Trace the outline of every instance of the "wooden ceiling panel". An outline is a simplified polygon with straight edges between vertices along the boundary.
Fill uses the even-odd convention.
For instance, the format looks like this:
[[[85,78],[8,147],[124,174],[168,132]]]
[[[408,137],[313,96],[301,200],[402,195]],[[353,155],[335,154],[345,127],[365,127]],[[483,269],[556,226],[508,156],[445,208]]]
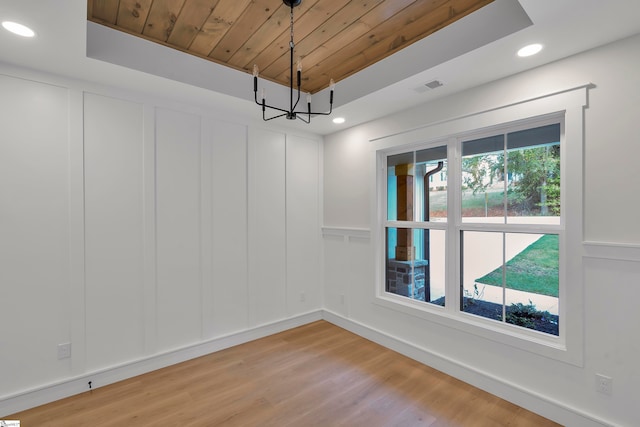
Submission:
[[[231,54],[227,63],[231,65],[239,68],[256,56],[259,51],[274,42],[277,37],[285,32],[289,27],[289,17],[290,9],[282,3],[269,18],[257,29],[250,36],[242,45]]]
[[[251,72],[253,65],[257,63],[262,77],[289,85],[289,65],[290,9],[279,0],[88,0],[88,19],[95,22],[237,69]],[[330,78],[339,81],[375,63],[492,2],[488,0],[304,0],[294,11],[295,62],[302,57],[303,67],[302,90],[314,93],[327,87]]]
[[[172,31],[178,16],[184,4],[184,0],[177,1],[173,0],[154,0],[142,33],[145,38],[152,40],[164,42],[167,40]]]
[[[305,70],[314,65],[304,60],[307,57],[316,49],[326,42],[351,26],[357,23],[358,19],[384,0],[351,0],[337,13],[332,16],[319,26],[314,28],[310,34],[296,42],[295,58],[303,58],[305,65]],[[262,71],[267,76],[279,82],[283,75],[289,76],[290,60],[289,55],[283,55]],[[329,83],[328,79],[324,84],[325,88]],[[304,75],[307,77],[306,70]]]
[[[199,55],[207,57],[223,38],[239,18],[245,11],[251,0],[220,0],[191,45],[189,50]]]
[[[171,32],[167,40],[168,44],[187,51],[189,47],[214,9],[219,0],[186,0]]]
[[[115,25],[116,23],[118,11],[119,0],[89,0],[88,11],[90,19],[101,21],[104,23]]]
[[[277,11],[256,31],[251,36],[234,54],[228,61],[229,64],[238,68],[248,68],[253,66],[254,61],[258,54],[270,45],[274,43],[278,38],[282,39],[286,38],[287,44],[290,37],[290,8],[282,4]],[[307,0],[294,10],[294,16],[302,16],[319,0]]]
[[[311,69],[307,75],[309,79],[309,89],[314,92],[327,86],[322,82],[330,78],[332,74],[326,74],[327,70],[345,78],[381,60],[403,48],[459,19],[477,8],[477,0],[425,0],[416,2],[384,22],[384,25],[378,25],[367,33],[356,38],[348,45],[344,44],[342,50],[333,50],[334,54],[327,57],[315,67]],[[427,14],[422,13],[426,2],[431,8]],[[313,86],[313,82],[320,86]]]
[[[253,0],[248,6],[242,16],[235,22],[227,33],[209,55],[209,57],[224,64],[228,64],[228,60],[234,55],[236,51],[242,47],[246,40],[266,22],[270,22],[270,18],[275,14],[282,4],[280,0]],[[273,31],[280,31],[280,27],[274,26]]]
[[[317,2],[315,6],[303,15],[298,15],[294,9],[295,19],[294,31],[296,44],[314,31],[317,22],[323,22],[328,19],[342,9],[350,0],[335,0],[330,2],[322,1]],[[256,56],[253,61],[256,65],[257,63],[261,69],[267,68],[283,55],[289,55],[289,48],[290,32],[287,30],[273,43],[267,47]],[[248,70],[252,69],[253,64],[245,64],[244,68]],[[299,57],[297,50],[295,54]],[[286,78],[288,80],[288,73]]]
[[[343,62],[352,60],[355,53],[346,52],[342,55],[336,55],[340,51],[365,35],[410,5],[416,2],[416,0],[387,0],[379,3],[368,12],[335,36],[320,45],[304,57],[305,71],[303,78],[307,90],[312,93],[319,91],[328,85],[331,78],[335,79],[332,74],[318,74],[326,71],[322,64],[334,57],[339,58]],[[288,80],[288,71],[284,70],[275,80],[279,81]],[[316,77],[311,79],[314,72]],[[333,69],[329,68],[332,73]]]
[[[144,25],[148,16],[152,0],[121,0],[118,9],[117,19],[118,25],[131,32],[138,33],[142,33],[144,29]]]

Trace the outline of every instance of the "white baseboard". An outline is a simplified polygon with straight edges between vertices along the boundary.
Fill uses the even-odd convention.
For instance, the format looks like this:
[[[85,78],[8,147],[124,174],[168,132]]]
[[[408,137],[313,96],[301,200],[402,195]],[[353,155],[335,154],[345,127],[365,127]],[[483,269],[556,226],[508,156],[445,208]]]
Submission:
[[[94,389],[103,386],[205,355],[227,348],[271,335],[322,319],[322,310],[317,310],[304,314],[267,324],[262,325],[243,331],[219,337],[186,347],[132,361],[119,365],[87,373],[79,376],[0,398],[0,419],[8,415],[84,392],[89,390],[89,380]]]
[[[535,413],[568,427],[600,427],[613,425],[604,420],[573,407],[550,399],[542,395],[507,381],[445,356],[389,335],[385,333],[325,309],[323,313],[323,319],[333,324],[440,371]]]
[[[610,426],[611,424],[597,417],[562,403],[550,400],[549,398],[445,356],[391,336],[363,324],[327,310],[318,310],[312,312],[209,340],[204,342],[97,371],[9,396],[0,400],[0,419],[4,416],[87,391],[90,380],[93,388],[100,387],[188,360],[323,319],[340,327],[470,384],[515,404],[566,426],[595,427]]]

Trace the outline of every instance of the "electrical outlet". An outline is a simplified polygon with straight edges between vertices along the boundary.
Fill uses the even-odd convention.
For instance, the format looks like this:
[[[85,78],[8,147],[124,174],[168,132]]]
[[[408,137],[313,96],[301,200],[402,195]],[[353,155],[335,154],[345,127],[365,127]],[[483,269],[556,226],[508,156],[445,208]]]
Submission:
[[[345,304],[345,296],[344,294],[340,294],[340,304],[343,305]]]
[[[596,391],[603,394],[608,395],[612,395],[612,378],[601,374],[596,374]]]
[[[304,292],[301,292],[300,295],[300,302],[305,302],[306,300],[306,296]]]
[[[58,345],[58,351],[57,353],[58,359],[63,359],[72,357],[71,356],[71,343],[63,343]]]

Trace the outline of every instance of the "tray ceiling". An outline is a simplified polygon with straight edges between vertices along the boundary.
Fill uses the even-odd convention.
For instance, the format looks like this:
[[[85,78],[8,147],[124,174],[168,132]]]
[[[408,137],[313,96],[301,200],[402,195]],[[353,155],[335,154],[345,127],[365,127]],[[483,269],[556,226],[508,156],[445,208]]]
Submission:
[[[289,38],[290,8],[280,0],[88,0],[87,14],[90,21],[130,34],[239,70],[251,72],[254,64],[258,65],[262,77],[285,85],[289,85]],[[340,81],[418,41],[494,1],[487,0],[305,0],[294,11],[295,58],[302,60],[303,91],[315,93],[327,87],[330,79]]]

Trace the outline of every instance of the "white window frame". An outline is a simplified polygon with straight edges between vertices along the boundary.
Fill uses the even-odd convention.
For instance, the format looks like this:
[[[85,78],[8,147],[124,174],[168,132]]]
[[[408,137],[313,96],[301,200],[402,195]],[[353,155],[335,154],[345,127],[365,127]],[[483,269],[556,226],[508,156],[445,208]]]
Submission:
[[[465,331],[484,338],[506,344],[530,352],[583,367],[584,356],[582,247],[583,233],[583,109],[586,105],[588,84],[576,88],[431,124],[420,128],[372,141],[372,159],[375,163],[376,176],[374,192],[373,223],[372,237],[375,250],[375,303],[441,325]],[[497,130],[511,132],[519,127],[528,128],[559,122],[561,126],[561,225],[536,226],[508,224],[496,231],[496,224],[461,223],[459,200],[451,197],[452,190],[461,186],[461,141],[494,134]],[[460,230],[548,233],[560,234],[560,275],[559,304],[560,328],[558,337],[476,316],[459,311],[460,291]],[[448,145],[448,206],[449,218],[447,222],[433,222],[387,221],[386,216],[386,159],[388,155],[443,145]],[[446,262],[446,307],[439,306],[388,293],[385,289],[385,259],[386,247],[384,232],[387,227],[402,227],[443,229],[447,231]]]

